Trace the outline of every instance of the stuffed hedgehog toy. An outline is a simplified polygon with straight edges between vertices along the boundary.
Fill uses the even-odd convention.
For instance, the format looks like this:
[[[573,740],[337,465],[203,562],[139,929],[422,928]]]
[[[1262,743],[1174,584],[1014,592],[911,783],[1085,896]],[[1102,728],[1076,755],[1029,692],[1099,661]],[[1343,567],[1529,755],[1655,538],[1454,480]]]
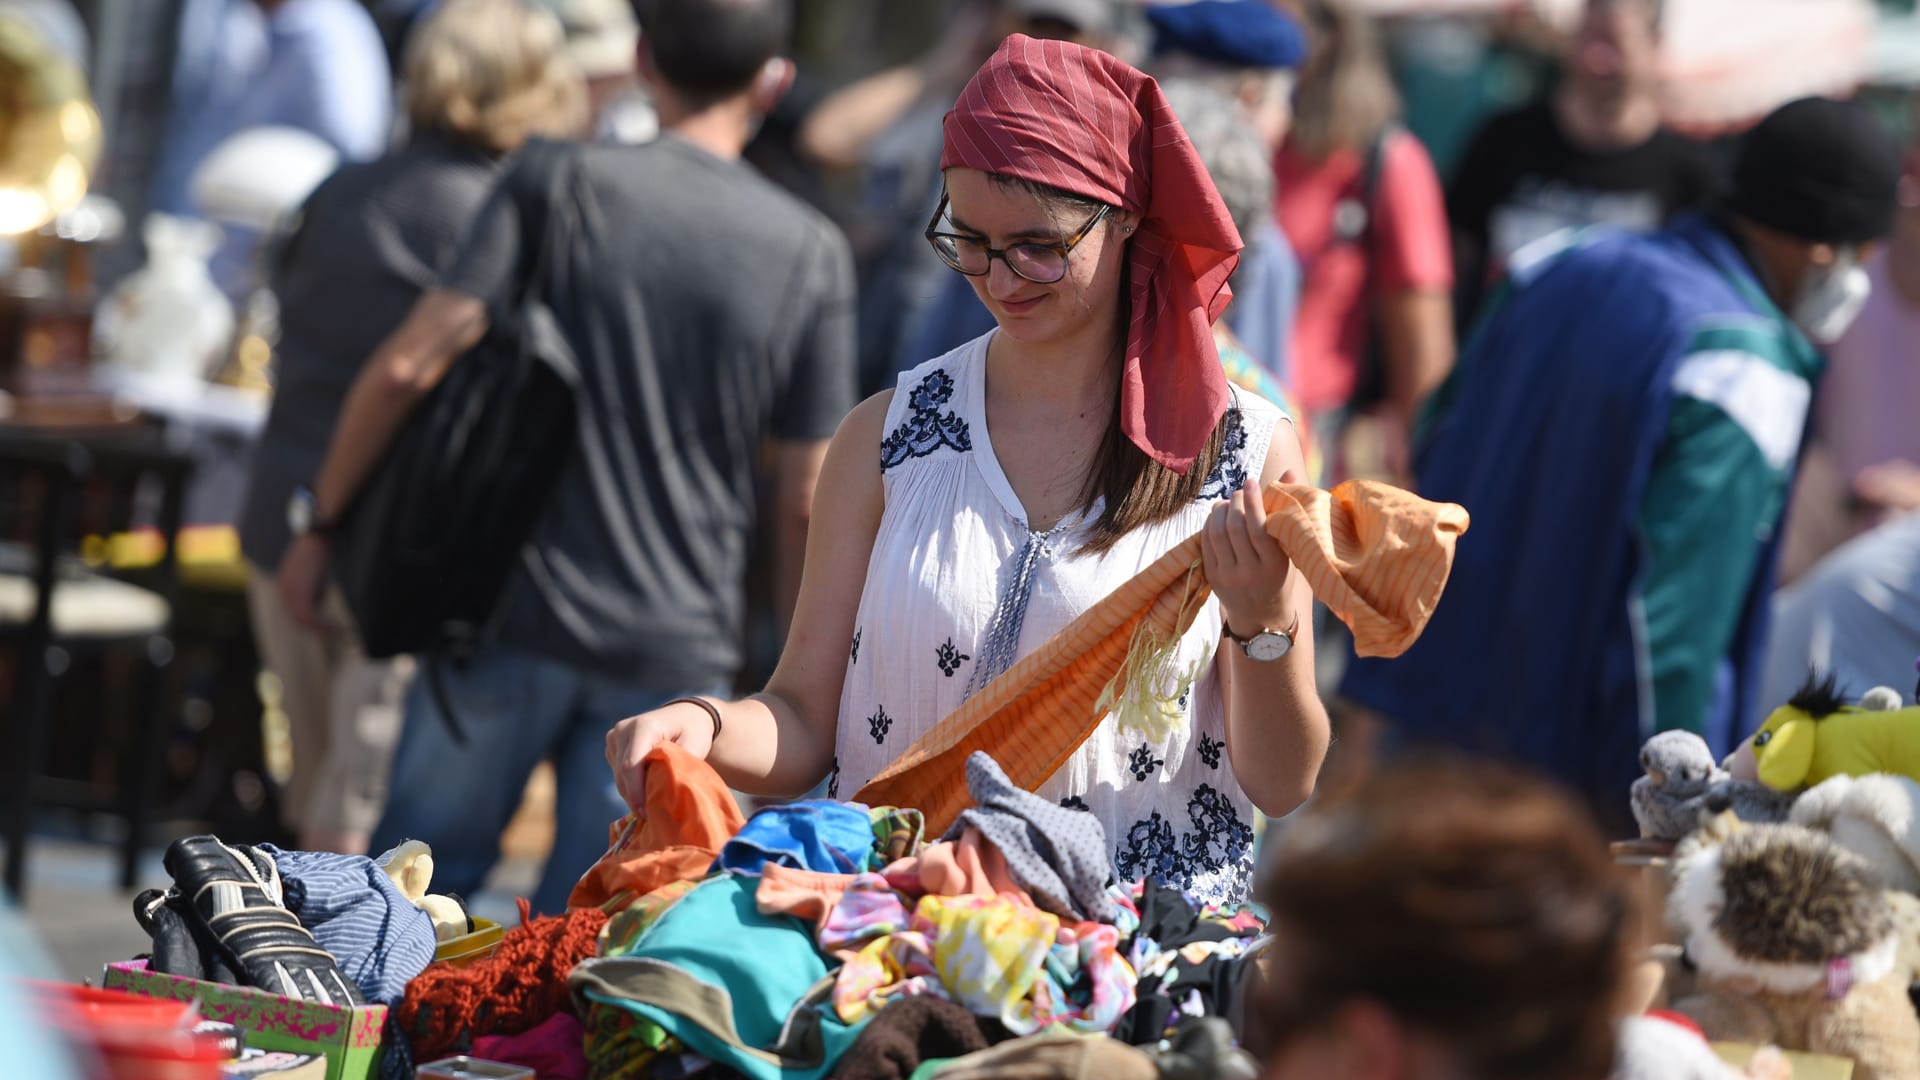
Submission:
[[[1634,782],[1630,791],[1631,807],[1643,838],[1675,841],[1693,832],[1704,815],[1731,809],[1743,822],[1776,822],[1785,820],[1793,798],[1753,781],[1736,780],[1713,762],[1710,748],[1702,737],[1686,731],[1665,731],[1652,736],[1643,747],[1639,759],[1645,775]]]
[[[1685,931],[1686,952],[1698,970],[1693,992],[1674,1001],[1672,1008],[1696,1021],[1711,1040],[1776,1045],[1853,1059],[1858,1080],[1920,1080],[1920,1020],[1906,994],[1911,976],[1886,893],[1864,863],[1813,831],[1790,825],[1722,824],[1724,840],[1690,841],[1679,860],[1669,914]]]
[[[1920,779],[1920,707],[1902,708],[1899,692],[1882,686],[1869,691],[1858,705],[1848,705],[1838,693],[1834,678],[1810,675],[1807,683],[1783,706],[1772,713],[1752,737],[1744,741],[1725,762],[1735,779],[1757,780],[1778,791],[1797,791],[1839,775],[1860,776],[1883,772]]]

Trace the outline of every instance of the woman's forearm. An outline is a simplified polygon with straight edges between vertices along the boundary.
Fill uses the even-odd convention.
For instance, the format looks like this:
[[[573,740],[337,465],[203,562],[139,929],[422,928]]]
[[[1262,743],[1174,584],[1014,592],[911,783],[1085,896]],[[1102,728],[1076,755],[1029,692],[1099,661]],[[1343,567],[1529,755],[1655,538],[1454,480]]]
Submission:
[[[1311,622],[1311,597],[1296,570],[1293,574],[1296,597],[1288,604],[1298,620],[1294,647],[1279,660],[1263,662],[1250,659],[1238,643],[1224,636],[1221,642],[1221,674],[1227,709],[1228,755],[1237,780],[1257,807],[1272,818],[1298,807],[1311,794],[1329,743],[1329,719],[1316,687]],[[1243,635],[1263,628],[1241,628]]]
[[[805,794],[826,777],[831,767],[834,748],[829,740],[824,742],[797,705],[777,693],[765,692],[735,702],[715,702],[722,715],[722,732],[706,758],[732,789],[758,795],[791,797]]]

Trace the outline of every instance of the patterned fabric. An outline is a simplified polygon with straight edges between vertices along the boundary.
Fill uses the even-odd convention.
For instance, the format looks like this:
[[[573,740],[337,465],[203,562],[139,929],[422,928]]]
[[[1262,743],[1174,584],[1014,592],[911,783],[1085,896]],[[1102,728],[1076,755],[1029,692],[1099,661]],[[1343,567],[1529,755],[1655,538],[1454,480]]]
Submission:
[[[1217,326],[1215,338],[1224,372],[1232,384],[1277,406],[1293,420],[1305,457],[1308,482],[1318,485],[1321,481],[1323,465],[1317,441],[1307,423],[1306,414],[1295,397],[1236,340]]]
[[[1066,42],[1040,41],[1018,34],[1008,37],[970,81],[945,121],[941,168],[968,167],[1045,184],[1141,215],[1129,248],[1130,321],[1125,348],[1120,410],[1122,431],[1150,457],[1182,473],[1190,467],[1232,401],[1209,329],[1232,297],[1227,282],[1244,244],[1198,155],[1155,81],[1107,53]]]
[[[600,934],[597,956],[630,955],[640,940],[665,912],[700,884],[700,880],[683,880],[671,883],[633,902],[623,910],[611,916]]]
[[[1139,916],[1138,929],[1125,945],[1127,959],[1139,975],[1136,1004],[1113,1030],[1115,1038],[1143,1045],[1174,1037],[1179,1031],[1206,1017],[1233,1017],[1250,961],[1242,961],[1256,950],[1266,923],[1247,906],[1211,907],[1171,889],[1149,882],[1137,882],[1129,888]]]
[[[866,868],[876,870],[915,854],[924,846],[924,816],[917,810],[882,806],[870,808],[874,843],[874,856]]]
[[[923,896],[913,903],[887,887],[884,880],[869,874],[858,880],[829,919],[820,939],[822,950],[854,953],[837,976],[833,997],[834,1009],[846,1024],[860,1023],[891,1002],[908,996],[936,996],[957,1002],[976,1014],[997,1019],[1015,1034],[1029,1034],[1054,1025],[1089,1033],[1105,1033],[1133,1006],[1136,975],[1118,949],[1125,932],[1120,926],[1092,922],[1070,923],[1008,896]]]
[[[584,1049],[589,1063],[589,1080],[639,1080],[650,1075],[651,1068],[658,1059],[683,1053],[683,1045],[650,1020],[614,1005],[594,1003],[586,1009]]]
[[[1030,536],[1024,509],[1000,470],[985,419],[985,337],[903,376],[886,424],[891,432],[910,424],[916,387],[952,387],[943,404],[968,426],[968,450],[943,446],[884,472],[885,507],[863,590],[843,693],[830,795],[847,799],[893,762],[902,751],[966,701],[1009,579]],[[1049,777],[1023,775],[1008,767],[1013,781],[1053,803],[1087,809],[1099,821],[1110,844],[1109,861],[1118,860],[1127,830],[1156,814],[1175,825],[1174,855],[1184,852],[1180,834],[1192,829],[1189,803],[1203,783],[1226,798],[1239,822],[1250,826],[1254,813],[1219,749],[1226,743],[1225,712],[1214,661],[1220,627],[1217,603],[1205,597],[1196,604],[1193,629],[1180,640],[1178,665],[1193,678],[1180,710],[1185,721],[1149,748],[1155,768],[1142,780],[1129,765],[1143,740],[1123,734],[1116,721],[1107,721]],[[1017,636],[1014,667],[1129,577],[1145,569],[1202,525],[1212,505],[1199,500],[1164,524],[1135,530],[1102,558],[1076,552],[1087,518],[1078,514],[1058,524],[1047,552],[1035,559],[1027,608]],[[1258,475],[1281,413],[1266,401],[1235,391],[1241,449],[1220,467]],[[1189,868],[1178,857],[1168,862],[1169,880],[1221,900],[1239,897],[1251,875],[1250,852],[1245,867]],[[919,788],[901,787],[901,797],[861,798],[861,802],[927,808]],[[937,836],[969,801],[962,782],[955,802],[927,821]],[[1220,859],[1228,846],[1210,841],[1206,849]],[[958,780],[965,754],[954,761]]]
[[[1030,893],[1038,907],[1063,918],[1109,922],[1117,913],[1105,890],[1113,875],[1105,835],[1097,819],[1015,787],[988,754],[976,751],[967,761],[967,784],[978,808],[962,813],[946,836],[953,840],[968,828],[976,829],[999,850],[1012,877]]]

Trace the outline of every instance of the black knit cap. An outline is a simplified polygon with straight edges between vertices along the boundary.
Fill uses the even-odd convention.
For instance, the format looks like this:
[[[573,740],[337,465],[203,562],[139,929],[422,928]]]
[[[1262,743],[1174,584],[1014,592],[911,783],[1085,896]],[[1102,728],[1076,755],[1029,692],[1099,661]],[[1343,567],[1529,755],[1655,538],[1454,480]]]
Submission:
[[[1866,105],[1810,96],[1781,105],[1746,135],[1734,165],[1728,208],[1738,215],[1801,240],[1815,243],[1854,244],[1882,238],[1891,232],[1896,210],[1896,189],[1901,170],[1900,148]]]

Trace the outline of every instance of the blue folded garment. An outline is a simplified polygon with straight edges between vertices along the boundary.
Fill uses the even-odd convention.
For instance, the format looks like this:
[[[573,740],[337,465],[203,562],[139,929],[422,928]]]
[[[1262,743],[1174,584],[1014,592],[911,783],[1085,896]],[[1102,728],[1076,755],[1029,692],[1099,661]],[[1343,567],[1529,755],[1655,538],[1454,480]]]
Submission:
[[[867,870],[875,839],[871,816],[864,805],[826,800],[807,800],[761,810],[751,818],[740,832],[723,847],[712,869],[758,875],[766,864],[773,863],[797,869],[834,873],[855,873]]]

